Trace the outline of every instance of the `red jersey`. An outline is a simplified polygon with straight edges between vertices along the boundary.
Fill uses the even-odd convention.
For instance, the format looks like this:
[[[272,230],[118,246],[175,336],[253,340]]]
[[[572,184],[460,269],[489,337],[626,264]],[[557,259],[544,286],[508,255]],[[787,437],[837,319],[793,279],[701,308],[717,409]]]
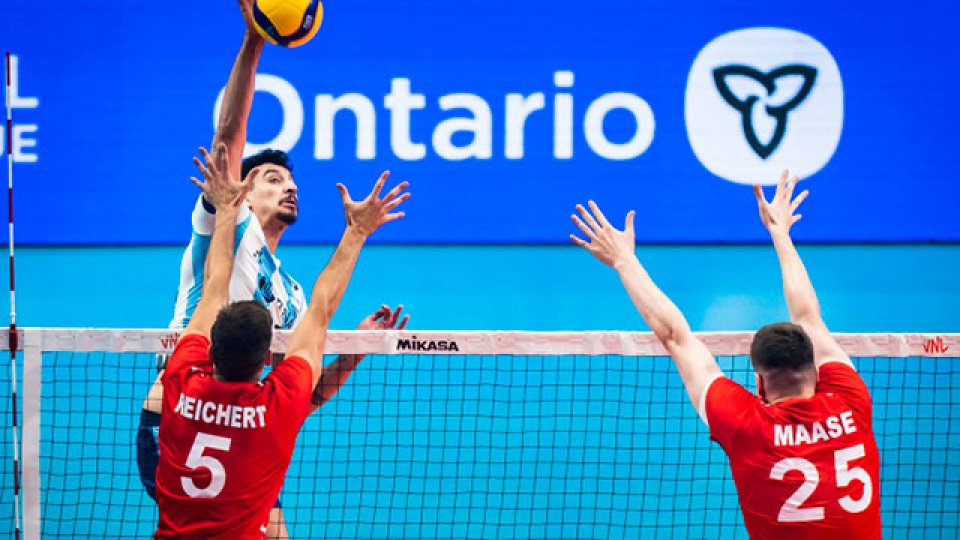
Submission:
[[[721,377],[708,386],[704,409],[712,439],[718,442],[728,456],[747,530],[753,539],[845,539],[881,539],[879,455],[872,429],[872,404],[867,388],[855,370],[842,363],[830,362],[820,366],[815,394],[812,398],[793,398],[766,405],[760,397],[727,378]]]
[[[307,415],[312,391],[311,366],[301,357],[290,357],[275,367],[263,381],[255,383],[219,382],[213,378],[213,366],[208,356],[209,340],[201,335],[187,334],[179,340],[163,376],[162,416],[159,433],[160,457],[156,478],[160,518],[155,538],[238,539],[263,539],[271,507],[277,499],[292,456],[298,432]]]

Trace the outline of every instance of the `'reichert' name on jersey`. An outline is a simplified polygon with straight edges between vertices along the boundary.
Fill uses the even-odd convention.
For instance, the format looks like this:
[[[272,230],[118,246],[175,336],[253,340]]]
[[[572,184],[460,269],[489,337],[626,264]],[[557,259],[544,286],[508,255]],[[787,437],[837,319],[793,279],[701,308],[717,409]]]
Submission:
[[[213,425],[245,429],[265,427],[265,416],[266,406],[262,405],[256,406],[241,406],[218,403],[188,396],[181,392],[175,411],[185,418]]]
[[[798,446],[804,444],[812,444],[836,438],[846,434],[856,433],[857,429],[851,411],[846,411],[837,416],[830,416],[823,422],[814,422],[807,424],[788,424],[784,425],[774,424],[774,446]]]

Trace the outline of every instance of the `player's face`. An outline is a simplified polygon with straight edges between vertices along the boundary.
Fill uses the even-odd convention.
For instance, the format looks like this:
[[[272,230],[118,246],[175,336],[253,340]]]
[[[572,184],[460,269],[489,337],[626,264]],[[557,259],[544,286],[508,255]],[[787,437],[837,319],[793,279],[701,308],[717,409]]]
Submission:
[[[252,184],[247,196],[247,200],[253,212],[262,224],[272,220],[276,220],[290,225],[296,221],[298,214],[298,208],[297,187],[289,170],[278,165],[266,164],[255,168],[249,173],[252,177]]]

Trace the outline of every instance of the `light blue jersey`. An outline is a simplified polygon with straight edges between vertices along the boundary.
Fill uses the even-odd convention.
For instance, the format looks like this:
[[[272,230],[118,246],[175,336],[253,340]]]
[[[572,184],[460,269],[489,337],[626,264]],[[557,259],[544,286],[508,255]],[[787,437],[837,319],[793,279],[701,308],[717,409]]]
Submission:
[[[239,212],[235,236],[235,261],[229,287],[229,301],[255,300],[267,307],[273,319],[275,329],[292,329],[304,315],[307,304],[302,288],[293,277],[282,269],[280,261],[269,250],[260,223],[244,205]],[[170,328],[185,328],[200,299],[203,281],[204,265],[214,226],[215,217],[212,209],[199,197],[192,216],[193,234],[182,258],[180,280],[173,319],[170,324]]]

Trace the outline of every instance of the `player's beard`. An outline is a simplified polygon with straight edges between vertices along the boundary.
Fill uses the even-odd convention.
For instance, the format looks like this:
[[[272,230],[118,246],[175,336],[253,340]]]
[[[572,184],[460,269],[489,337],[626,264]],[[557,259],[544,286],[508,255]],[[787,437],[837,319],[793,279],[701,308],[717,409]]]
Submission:
[[[281,206],[276,215],[276,218],[283,223],[290,225],[296,222],[298,216],[299,206],[294,198],[292,201],[286,199],[281,202]],[[284,202],[293,202],[294,208],[292,209],[283,206]]]
[[[277,219],[282,222],[288,225],[294,224],[296,221],[298,216],[296,211],[282,211],[277,214]]]

